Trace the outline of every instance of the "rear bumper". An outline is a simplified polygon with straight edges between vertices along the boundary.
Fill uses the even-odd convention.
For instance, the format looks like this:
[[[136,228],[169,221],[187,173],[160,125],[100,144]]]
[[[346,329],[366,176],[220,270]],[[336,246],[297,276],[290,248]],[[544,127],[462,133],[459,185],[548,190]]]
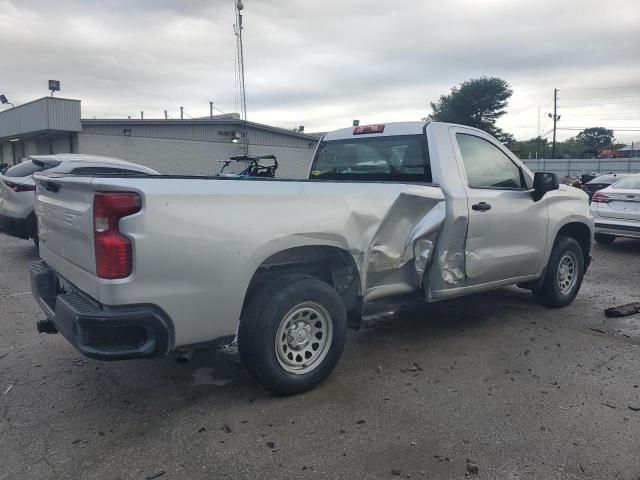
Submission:
[[[60,287],[65,283],[44,261],[35,261],[31,266],[32,293],[42,309],[58,331],[78,350],[88,357],[103,360],[116,360],[163,357],[169,353],[174,337],[173,323],[159,307],[152,305],[134,305],[111,307],[100,304],[72,286]]]
[[[29,239],[32,228],[31,219],[30,217],[23,219],[11,217],[0,214],[0,231],[12,236],[24,239]]]
[[[604,221],[599,219],[595,221],[595,233],[600,234],[605,234],[623,237],[636,238],[640,238],[640,222],[620,222]]]

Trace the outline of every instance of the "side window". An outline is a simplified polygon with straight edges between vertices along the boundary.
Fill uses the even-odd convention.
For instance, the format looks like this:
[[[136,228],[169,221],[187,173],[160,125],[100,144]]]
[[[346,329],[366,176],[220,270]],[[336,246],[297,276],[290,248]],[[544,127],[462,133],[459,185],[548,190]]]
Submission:
[[[469,188],[502,188],[515,189],[526,188],[523,184],[520,170],[509,157],[491,143],[477,136],[458,133],[456,136],[467,175]]]
[[[130,175],[144,175],[144,173],[130,170],[110,167],[78,167],[70,171],[69,174],[82,176],[105,175],[119,175],[123,174]]]

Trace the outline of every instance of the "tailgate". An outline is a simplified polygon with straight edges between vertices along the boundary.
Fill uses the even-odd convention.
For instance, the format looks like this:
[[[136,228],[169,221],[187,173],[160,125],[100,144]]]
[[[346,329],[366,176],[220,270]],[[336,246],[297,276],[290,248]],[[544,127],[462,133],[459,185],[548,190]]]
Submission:
[[[57,177],[44,174],[35,174],[34,178],[37,184],[35,206],[35,210],[38,220],[41,255],[44,260],[61,273],[70,270],[73,266],[91,274],[95,274],[95,260],[93,238],[93,200],[94,194],[91,183],[92,179],[88,177]]]
[[[597,204],[597,212],[601,217],[630,220],[640,220],[640,193],[636,190],[616,190],[615,193],[607,190],[606,194],[609,199],[608,203],[604,204]]]

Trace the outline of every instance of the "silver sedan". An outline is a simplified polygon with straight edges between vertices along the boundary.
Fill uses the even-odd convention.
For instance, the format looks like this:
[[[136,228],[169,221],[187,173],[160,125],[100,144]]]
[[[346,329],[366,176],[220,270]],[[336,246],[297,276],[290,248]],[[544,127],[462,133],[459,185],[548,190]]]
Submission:
[[[592,198],[591,209],[595,224],[595,239],[598,243],[610,244],[618,237],[640,238],[640,174],[635,174],[627,177],[594,194]]]

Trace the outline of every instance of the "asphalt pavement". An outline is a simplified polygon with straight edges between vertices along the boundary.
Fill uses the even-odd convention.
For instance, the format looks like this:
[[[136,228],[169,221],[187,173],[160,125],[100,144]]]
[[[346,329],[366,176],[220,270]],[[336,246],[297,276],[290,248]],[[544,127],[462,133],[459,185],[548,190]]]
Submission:
[[[105,363],[84,358],[59,335],[37,334],[34,321],[42,316],[29,291],[28,264],[36,258],[32,244],[0,235],[0,479],[142,479],[306,478],[545,479],[640,479],[640,315],[608,320],[602,312],[607,307],[640,300],[640,241],[618,240],[609,247],[595,246],[594,263],[574,304],[558,311],[538,306],[529,293],[516,287],[432,305],[410,304],[371,316],[362,330],[350,331],[344,356],[331,377],[317,389],[296,397],[280,398],[270,395],[248,377],[235,355],[216,351],[197,352],[191,363],[180,365],[170,359]]]

